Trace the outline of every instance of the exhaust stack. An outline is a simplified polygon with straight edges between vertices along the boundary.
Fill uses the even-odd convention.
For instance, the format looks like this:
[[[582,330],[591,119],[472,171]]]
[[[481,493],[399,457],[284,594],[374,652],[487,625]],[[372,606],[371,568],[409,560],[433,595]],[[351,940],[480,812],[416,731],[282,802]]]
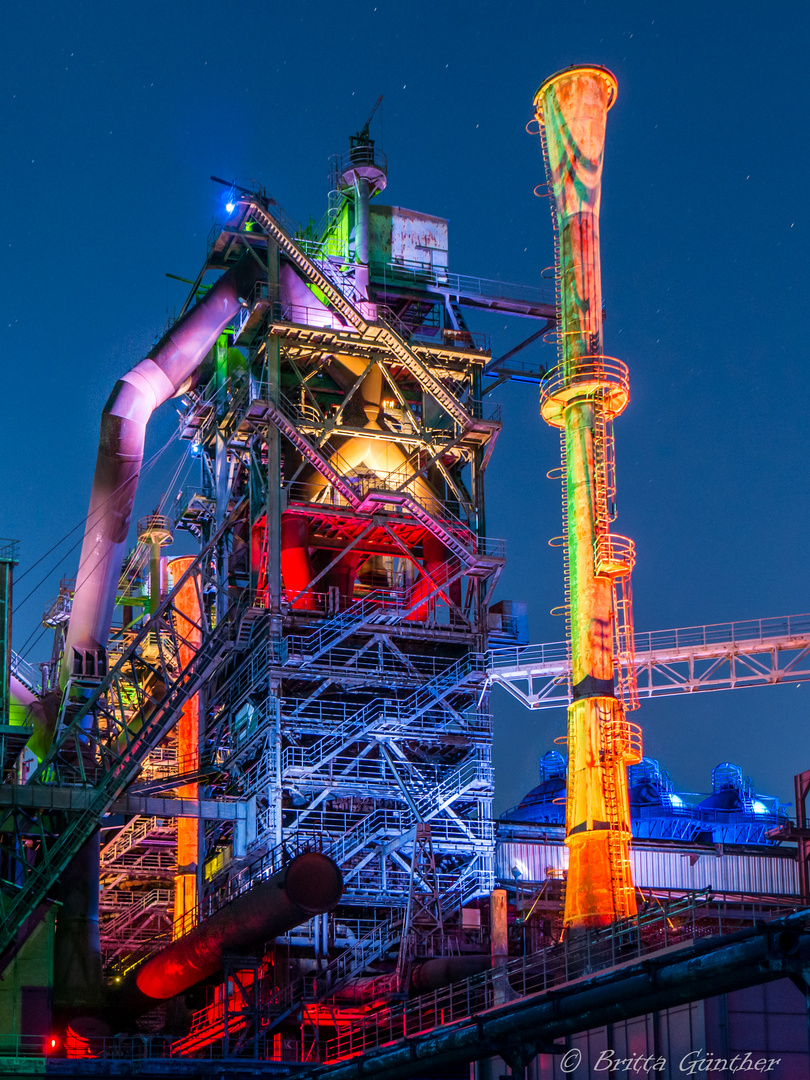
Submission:
[[[86,664],[92,665],[95,674],[104,661],[121,567],[143,455],[146,426],[155,408],[180,392],[197,371],[224,327],[230,322],[264,271],[256,258],[249,251],[214,283],[203,299],[174,325],[144,360],[122,377],[116,384],[102,414],[99,449],[60,678],[63,689],[72,673],[82,673]]]
[[[636,913],[636,902],[629,857],[630,829],[626,766],[641,759],[640,729],[626,720],[625,709],[637,707],[629,578],[634,561],[633,541],[609,532],[615,513],[615,476],[612,423],[630,400],[627,365],[603,354],[599,218],[606,115],[616,98],[617,80],[606,68],[581,65],[556,74],[541,85],[533,102],[540,128],[557,238],[556,269],[559,318],[559,362],[541,385],[541,412],[547,423],[561,430],[568,626],[572,675],[572,701],[568,715],[568,788],[566,814],[566,842],[570,850],[564,921],[571,930],[600,926]]]

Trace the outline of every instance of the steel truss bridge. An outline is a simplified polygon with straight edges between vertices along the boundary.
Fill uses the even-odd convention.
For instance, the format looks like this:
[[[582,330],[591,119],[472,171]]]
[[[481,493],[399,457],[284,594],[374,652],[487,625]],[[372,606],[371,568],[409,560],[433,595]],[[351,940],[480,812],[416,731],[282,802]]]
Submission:
[[[810,615],[805,614],[640,633],[635,634],[635,654],[633,662],[637,676],[639,698],[647,698],[807,681],[810,677]],[[490,683],[502,687],[526,707],[533,710],[567,706],[570,702],[570,668],[567,643],[544,644],[498,648],[489,652],[487,672]]]

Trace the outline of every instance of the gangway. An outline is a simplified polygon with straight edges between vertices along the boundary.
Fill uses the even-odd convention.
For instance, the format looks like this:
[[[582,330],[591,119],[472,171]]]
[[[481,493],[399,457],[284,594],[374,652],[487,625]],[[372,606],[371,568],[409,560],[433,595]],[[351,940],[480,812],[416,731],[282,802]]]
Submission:
[[[810,680],[810,614],[805,614],[636,633],[633,665],[637,676],[639,699],[785,683],[798,683]],[[490,684],[501,686],[526,707],[533,710],[568,706],[571,699],[569,686],[570,670],[567,642],[492,649],[487,655],[487,677]]]

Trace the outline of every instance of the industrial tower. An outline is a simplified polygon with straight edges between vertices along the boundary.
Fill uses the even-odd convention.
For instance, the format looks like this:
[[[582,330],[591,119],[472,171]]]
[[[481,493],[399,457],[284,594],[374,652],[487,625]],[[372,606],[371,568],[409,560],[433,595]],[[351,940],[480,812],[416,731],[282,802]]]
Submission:
[[[651,894],[639,912],[631,870],[627,765],[641,761],[640,731],[625,715],[643,695],[809,678],[810,619],[759,620],[644,637],[634,650],[630,578],[633,543],[612,532],[616,489],[612,423],[630,399],[626,364],[603,355],[598,209],[607,111],[616,79],[604,67],[574,67],[543,82],[535,97],[557,240],[555,298],[538,289],[461,276],[449,270],[448,222],[373,200],[387,185],[387,163],[367,124],[332,163],[328,210],[321,224],[298,228],[263,190],[227,184],[227,222],[213,230],[205,262],[178,317],[148,355],[115,384],[101,419],[101,440],[76,582],[63,581],[44,622],[55,630],[52,659],[39,676],[9,649],[14,543],[0,543],[0,1013],[17,1010],[14,1032],[0,1028],[0,1053],[106,1058],[110,1074],[130,1073],[134,1057],[200,1057],[164,1072],[269,1074],[326,1063],[350,1079],[477,1063],[481,1080],[504,1062],[521,1077],[536,1057],[596,1025],[616,1047],[638,1038],[626,1019],[788,976],[806,991],[810,937],[806,910],[796,913],[788,853],[734,854],[716,867],[724,844],[770,844],[789,834],[783,806],[763,802],[735,765],[719,765],[711,797],[688,806],[647,758],[633,771],[639,882]],[[561,431],[567,643],[526,647],[518,603],[491,603],[505,556],[503,543],[485,535],[484,479],[501,425],[484,394],[511,377],[539,385],[543,419]],[[541,790],[527,797],[543,814],[492,822],[490,685],[497,681],[531,709],[569,701],[567,784],[561,755],[546,755]],[[192,482],[178,489],[177,473],[127,549],[147,424],[156,407],[175,398]],[[533,320],[532,334],[497,360],[464,313],[486,309]],[[714,873],[731,887],[719,901],[682,882],[708,848]],[[560,361],[550,372],[514,357],[552,331]],[[806,773],[798,778],[800,890],[807,901]],[[689,852],[643,848],[655,830],[704,848]],[[566,788],[567,881],[557,796]],[[25,982],[25,972],[51,966],[41,986]]]
[[[617,85],[614,76],[604,68],[589,66],[568,69],[543,82],[535,97],[535,112],[540,125],[556,235],[555,265],[559,305],[559,363],[541,384],[541,412],[547,423],[561,430],[566,608],[569,632],[572,700],[568,714],[568,786],[566,822],[569,867],[565,922],[573,930],[603,925],[636,913],[636,899],[629,859],[630,827],[626,767],[641,760],[641,729],[627,721],[624,710],[637,707],[630,580],[635,555],[632,541],[609,530],[615,515],[615,465],[612,423],[630,400],[627,365],[603,354],[599,217],[606,114],[616,98]]]
[[[371,201],[387,184],[387,163],[364,128],[332,164],[329,209],[320,227],[297,228],[263,191],[232,188],[227,223],[212,235],[209,253],[179,318],[143,361],[117,383],[105,409],[87,528],[75,587],[66,584],[54,621],[59,643],[43,695],[16,684],[33,731],[7,819],[6,878],[16,886],[3,895],[3,948],[62,879],[62,926],[71,926],[70,943],[57,944],[57,1000],[74,1029],[103,1010],[99,993],[98,883],[101,879],[100,946],[118,1009],[145,1011],[226,964],[228,948],[242,955],[264,1011],[262,1038],[275,1037],[293,1003],[310,1000],[306,1038],[318,1039],[318,1005],[378,961],[392,991],[402,993],[421,962],[453,954],[454,969],[467,973],[491,962],[477,925],[494,885],[491,738],[485,658],[491,623],[500,642],[516,639],[512,620],[490,602],[505,556],[503,543],[484,534],[484,477],[500,428],[498,409],[484,402],[482,375],[491,358],[486,340],[468,330],[463,308],[493,309],[555,324],[555,301],[541,290],[463,277],[449,271],[447,221]],[[199,480],[137,523],[138,547],[127,554],[126,543],[149,416],[170,396],[181,399],[181,433],[199,464]],[[288,909],[211,952],[212,928],[268,880],[286,887]],[[213,1011],[202,1010],[188,1038],[227,1039],[220,999]],[[171,560],[161,553],[181,529],[194,535],[199,553]],[[271,939],[310,956],[286,969],[262,947]],[[319,897],[318,903],[292,897],[292,865]],[[99,821],[122,813],[123,826],[98,838]],[[335,895],[328,865],[339,867],[343,887]]]

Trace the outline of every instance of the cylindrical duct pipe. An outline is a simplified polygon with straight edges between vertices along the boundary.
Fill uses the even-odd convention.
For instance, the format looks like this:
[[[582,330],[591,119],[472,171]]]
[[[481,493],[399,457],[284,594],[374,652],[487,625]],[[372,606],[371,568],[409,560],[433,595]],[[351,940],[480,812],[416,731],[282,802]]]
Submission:
[[[200,820],[193,817],[180,817],[177,822],[177,873],[175,880],[173,933],[178,937],[195,925],[197,908],[197,869],[199,845]],[[195,657],[200,645],[202,617],[199,574],[191,574],[177,593],[175,605],[175,631],[178,641],[178,658],[181,669],[185,669]],[[194,694],[183,706],[177,724],[178,771],[181,776],[195,774],[199,768],[199,739],[200,735],[199,694]],[[193,555],[170,560],[169,569],[174,582],[178,581],[194,561]],[[199,785],[196,780],[177,786],[176,798],[196,800],[199,796]]]
[[[341,871],[332,859],[318,852],[304,852],[291,861],[284,869],[266,881],[256,885],[142,965],[134,975],[134,986],[153,1004],[177,995],[221,969],[223,956],[261,947],[266,941],[318,915],[332,910],[339,903],[343,887]],[[122,989],[122,999],[127,997],[134,987]]]
[[[414,966],[411,973],[410,992],[414,995],[428,993],[454,982],[466,979],[492,968],[492,958],[490,954],[464,954],[457,956],[435,957]]]
[[[597,539],[609,539],[609,475],[612,464],[608,426],[626,403],[626,368],[602,356],[602,305],[599,230],[602,166],[607,112],[615,99],[617,84],[612,73],[598,66],[581,66],[556,74],[541,85],[534,99],[535,113],[543,131],[548,181],[554,201],[559,242],[557,274],[560,312],[560,362],[541,390],[544,419],[564,431],[564,469],[567,530],[565,552],[568,573],[573,702],[568,714],[568,784],[565,839],[570,851],[564,922],[571,930],[603,925],[635,913],[636,904],[629,859],[630,825],[626,770],[628,759],[624,707],[614,694],[614,635],[617,617],[613,577],[599,564]],[[625,373],[620,393],[616,393],[616,371]]]
[[[232,319],[264,271],[252,253],[248,252],[210,288],[200,302],[180,319],[143,361],[117,382],[102,414],[99,450],[59,684],[64,686],[72,669],[74,651],[106,649],[120,571],[143,454],[146,425],[154,409],[179,392],[187,381],[193,376],[221,332]]]

